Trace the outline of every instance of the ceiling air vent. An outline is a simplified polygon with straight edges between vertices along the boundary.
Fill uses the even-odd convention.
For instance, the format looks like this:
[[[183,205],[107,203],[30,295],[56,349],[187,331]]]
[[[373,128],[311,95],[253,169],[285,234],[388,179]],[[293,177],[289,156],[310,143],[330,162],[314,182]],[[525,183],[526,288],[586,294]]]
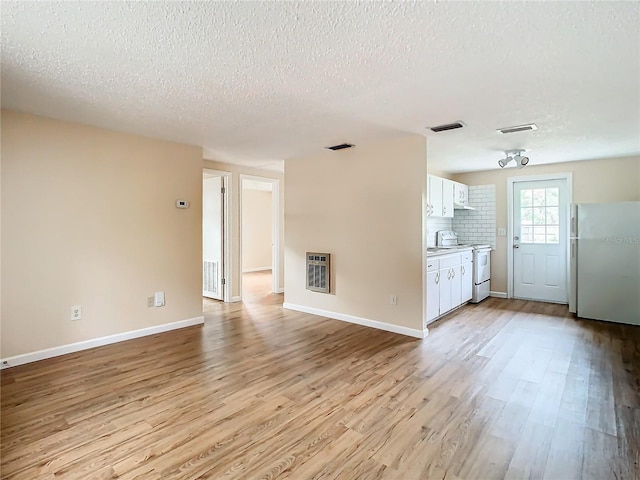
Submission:
[[[326,149],[335,150],[333,151],[339,150],[346,149],[354,147],[354,145],[352,144],[345,143],[337,145],[326,147],[325,146]]]
[[[434,132],[439,132],[456,129],[463,128],[464,124],[460,122],[454,122],[456,123],[447,124],[433,127],[429,128]]]
[[[505,134],[518,132],[525,131],[537,130],[537,125],[536,126],[534,123],[530,124],[509,127],[498,129],[498,132]]]

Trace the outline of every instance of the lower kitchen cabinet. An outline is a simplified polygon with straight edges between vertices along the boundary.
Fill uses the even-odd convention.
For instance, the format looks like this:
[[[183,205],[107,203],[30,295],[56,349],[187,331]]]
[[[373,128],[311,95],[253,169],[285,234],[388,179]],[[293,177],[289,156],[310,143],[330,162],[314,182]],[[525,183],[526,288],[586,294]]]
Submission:
[[[473,282],[473,265],[472,261],[467,261],[462,264],[460,268],[461,274],[461,283],[462,295],[461,302],[465,303],[471,300],[472,296]]]
[[[440,274],[438,270],[427,273],[426,299],[427,303],[426,310],[426,320],[428,324],[440,315],[440,291],[439,278]]]
[[[461,253],[439,256],[427,260],[426,304],[426,323],[429,323],[445,314],[451,310],[469,301],[472,293],[472,265],[470,251]]]

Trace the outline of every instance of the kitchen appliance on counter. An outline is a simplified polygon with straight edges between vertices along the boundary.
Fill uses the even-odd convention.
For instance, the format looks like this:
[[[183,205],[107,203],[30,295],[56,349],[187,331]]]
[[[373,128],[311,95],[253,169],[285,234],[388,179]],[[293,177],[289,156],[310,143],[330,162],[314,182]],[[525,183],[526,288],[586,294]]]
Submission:
[[[640,325],[640,202],[624,202],[620,203],[585,204],[571,204],[570,266],[570,287],[569,310],[582,318],[602,320],[636,325]]]
[[[445,249],[455,249],[463,247],[473,247],[473,255],[472,259],[473,265],[473,272],[472,303],[478,303],[490,295],[490,258],[491,246],[487,244],[481,244],[475,245],[458,243],[458,235],[455,231],[447,230],[437,231],[436,241],[438,248]]]

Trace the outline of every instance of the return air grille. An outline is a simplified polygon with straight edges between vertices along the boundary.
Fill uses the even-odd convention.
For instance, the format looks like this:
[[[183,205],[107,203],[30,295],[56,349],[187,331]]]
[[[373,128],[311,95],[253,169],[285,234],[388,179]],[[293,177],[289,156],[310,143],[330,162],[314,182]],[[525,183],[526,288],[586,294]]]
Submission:
[[[326,253],[322,253],[306,252],[306,265],[307,277],[306,288],[309,290],[322,293],[330,293],[330,254]]]
[[[434,132],[440,132],[445,131],[462,128],[465,125],[460,122],[456,122],[450,124],[442,125],[429,128]]]
[[[499,132],[503,134],[512,133],[523,131],[526,131],[537,130],[537,125],[532,123],[533,124],[528,124],[524,125],[509,127],[498,129],[498,133]]]
[[[203,290],[214,294],[218,294],[219,272],[219,266],[218,262],[203,261]]]
[[[337,145],[326,147],[324,148],[335,151],[339,150],[346,149],[354,147],[354,145],[352,144],[345,143]]]

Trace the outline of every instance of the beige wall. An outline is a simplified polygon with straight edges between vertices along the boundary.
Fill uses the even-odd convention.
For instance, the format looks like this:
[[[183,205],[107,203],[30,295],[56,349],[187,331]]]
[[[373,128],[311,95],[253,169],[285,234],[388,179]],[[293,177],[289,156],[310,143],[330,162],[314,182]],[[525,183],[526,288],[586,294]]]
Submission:
[[[242,265],[243,271],[253,271],[261,269],[271,268],[272,258],[272,228],[273,224],[272,199],[272,192],[268,191],[254,190],[244,188],[242,194]]]
[[[592,203],[626,201],[640,201],[640,156],[629,157],[561,163],[537,166],[531,165],[522,170],[511,168],[453,175],[454,180],[470,185],[496,184],[496,228],[507,228],[507,178],[554,173],[572,172],[573,195],[572,203]],[[496,250],[492,255],[492,269],[491,290],[501,292],[507,292],[507,237],[498,235]]]
[[[285,302],[298,305],[414,329],[422,331],[423,298],[422,209],[426,180],[426,140],[423,136],[412,135],[384,142],[336,152],[326,151],[311,157],[291,159],[285,162],[286,193],[285,204],[286,225]],[[331,294],[311,292],[305,288],[305,255],[307,251],[331,253],[333,269]],[[398,296],[398,306],[389,304],[392,293]]]
[[[240,174],[257,176],[266,178],[277,179],[280,181],[280,231],[279,276],[278,283],[279,289],[284,289],[284,193],[285,189],[284,180],[284,174],[270,171],[256,169],[209,160],[202,160],[202,168],[217,170],[231,173],[231,193],[230,202],[231,216],[230,220],[231,238],[231,287],[232,297],[239,298],[240,294],[241,264],[240,259]]]
[[[91,339],[201,316],[201,217],[202,151],[198,148],[2,110],[2,117],[2,319],[1,354],[3,358]],[[156,291],[165,291],[166,307],[148,308],[145,301]],[[70,306],[82,305],[82,321],[70,322]],[[174,207],[177,199],[190,200],[191,208],[182,210]]]

